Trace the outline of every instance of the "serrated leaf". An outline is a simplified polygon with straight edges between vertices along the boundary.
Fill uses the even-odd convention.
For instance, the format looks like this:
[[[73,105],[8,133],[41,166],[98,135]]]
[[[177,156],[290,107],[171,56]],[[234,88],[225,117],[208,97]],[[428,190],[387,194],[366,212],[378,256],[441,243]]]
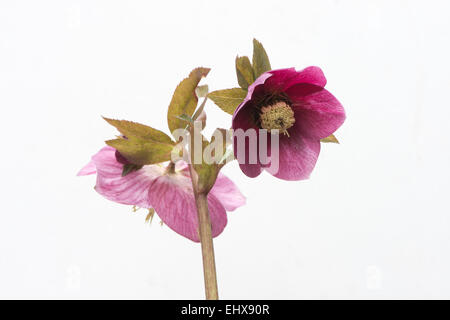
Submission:
[[[326,143],[335,143],[339,144],[339,142],[337,138],[332,134],[331,135],[327,137],[320,140],[321,142]]]
[[[247,94],[247,91],[240,88],[234,88],[230,89],[226,89],[222,90],[214,91],[208,94],[208,98],[210,99],[224,111],[232,115],[239,104],[243,101]]]
[[[123,157],[124,157],[130,162],[136,165],[144,165],[160,163],[170,160],[173,147],[173,144],[158,142],[153,142],[144,140],[131,136],[126,139],[120,138],[106,141],[106,144],[118,150]]]
[[[174,144],[172,140],[168,135],[161,131],[145,125],[138,123],[130,121],[124,120],[116,120],[103,117],[103,119],[113,126],[123,135],[127,137],[135,137],[143,140],[159,142],[163,143]]]
[[[172,132],[177,129],[184,128],[187,124],[182,120],[176,117],[185,114],[191,117],[197,105],[198,99],[195,90],[200,80],[208,74],[210,70],[209,68],[197,68],[190,72],[188,77],[181,81],[175,90],[169,106],[167,118],[170,131]]]
[[[255,78],[257,78],[262,74],[267,71],[271,71],[271,67],[269,59],[267,54],[263,46],[258,40],[254,39],[253,40],[253,58],[252,62]]]
[[[122,177],[126,176],[127,175],[132,172],[136,171],[142,168],[142,165],[137,165],[133,164],[129,163],[131,164],[125,164],[123,167],[122,173]]]
[[[237,56],[236,59],[235,63],[236,67],[236,71],[239,87],[240,85],[243,89],[247,89],[255,80],[254,72],[252,66],[248,57],[246,56],[241,57]]]

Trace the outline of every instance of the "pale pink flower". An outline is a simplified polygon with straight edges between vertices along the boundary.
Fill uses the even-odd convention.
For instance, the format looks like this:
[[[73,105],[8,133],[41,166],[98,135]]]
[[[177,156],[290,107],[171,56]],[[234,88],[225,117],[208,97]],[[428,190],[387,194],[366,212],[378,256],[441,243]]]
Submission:
[[[95,190],[107,199],[126,205],[133,205],[144,208],[153,208],[164,223],[176,232],[192,241],[199,242],[197,211],[188,166],[181,161],[177,163],[174,172],[170,172],[162,165],[147,165],[122,177],[123,163],[119,162],[114,148],[106,146],[93,156],[91,162],[81,169],[78,175],[87,175],[97,173],[97,179]],[[208,203],[213,237],[218,236],[223,230],[227,223],[226,211],[232,211],[245,204],[245,198],[232,181],[220,172],[216,182],[208,195]]]

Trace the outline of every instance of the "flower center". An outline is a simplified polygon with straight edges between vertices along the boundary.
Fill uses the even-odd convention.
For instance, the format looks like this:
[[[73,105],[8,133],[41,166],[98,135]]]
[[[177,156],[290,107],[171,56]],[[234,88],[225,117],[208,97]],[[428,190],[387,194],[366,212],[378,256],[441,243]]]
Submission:
[[[269,132],[274,129],[278,129],[283,133],[289,135],[287,131],[295,122],[294,113],[290,106],[282,101],[280,101],[272,105],[261,107],[260,119],[261,127],[268,130]]]

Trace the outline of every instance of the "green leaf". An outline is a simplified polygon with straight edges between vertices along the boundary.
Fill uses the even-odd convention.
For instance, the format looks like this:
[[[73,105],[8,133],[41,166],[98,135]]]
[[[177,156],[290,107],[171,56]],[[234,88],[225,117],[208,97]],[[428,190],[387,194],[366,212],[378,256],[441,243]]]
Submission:
[[[214,91],[208,94],[208,98],[209,98],[224,111],[232,115],[239,104],[243,101],[247,94],[247,91],[240,88],[234,88],[230,89],[226,89],[222,90]]]
[[[150,141],[143,140],[130,135],[127,139],[121,138],[106,141],[106,144],[118,150],[122,156],[124,156],[127,160],[136,165],[146,165],[159,163],[170,160],[172,150],[174,146],[173,143],[169,143]]]
[[[150,141],[165,143],[169,144],[173,144],[173,142],[169,136],[163,132],[148,126],[138,123],[130,121],[124,120],[116,120],[103,117],[103,119],[113,126],[117,128],[120,133],[128,138],[131,137],[135,137],[143,140]]]
[[[251,85],[255,80],[255,78],[252,66],[248,57],[246,56],[241,57],[237,56],[235,61],[236,67],[236,72],[239,85],[244,89],[247,89],[249,85]]]
[[[339,144],[339,142],[337,138],[332,134],[331,135],[327,137],[320,140],[321,142],[326,143],[335,143]]]
[[[252,61],[255,78],[257,78],[262,74],[267,71],[271,70],[271,67],[268,56],[263,46],[258,40],[254,39],[253,40],[253,61]]]
[[[122,177],[126,176],[127,175],[132,172],[136,171],[142,168],[142,165],[137,165],[133,164],[129,163],[131,164],[125,164],[123,167],[122,173]]]
[[[200,80],[208,74],[210,70],[209,68],[195,68],[189,75],[189,76],[179,83],[174,93],[168,109],[168,116],[167,114],[168,125],[171,132],[180,128],[185,128],[186,124],[182,119],[176,118],[184,114],[191,117],[197,105],[198,99],[195,93],[195,90]]]

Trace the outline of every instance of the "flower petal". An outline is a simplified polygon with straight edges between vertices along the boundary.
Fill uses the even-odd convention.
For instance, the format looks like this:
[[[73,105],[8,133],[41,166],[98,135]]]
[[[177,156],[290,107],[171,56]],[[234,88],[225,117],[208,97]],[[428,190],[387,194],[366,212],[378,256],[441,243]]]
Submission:
[[[77,176],[84,176],[94,174],[96,173],[96,167],[93,161],[91,160],[88,164],[83,167],[77,174]]]
[[[149,194],[151,203],[159,216],[166,225],[179,234],[195,242],[199,242],[197,210],[190,179],[186,176],[181,174],[171,174],[159,177],[152,185]],[[225,209],[219,201],[213,194],[208,194],[208,204],[211,222],[213,238],[217,236],[223,231],[227,223],[227,218]]]
[[[259,159],[258,147],[259,143],[257,139],[254,141],[256,145],[254,145],[250,139],[245,138],[244,145],[243,154],[239,154],[238,149],[239,141],[235,134],[233,138],[234,143],[233,148],[234,146],[234,154],[239,164],[240,168],[244,174],[251,178],[257,177],[262,171],[261,165]],[[255,163],[251,163],[252,156],[255,156]],[[246,128],[242,130],[254,130],[251,128]],[[256,137],[258,137],[258,130],[255,130],[256,134]]]
[[[213,187],[210,192],[213,195],[218,199],[225,209],[227,211],[232,211],[239,207],[244,205],[246,203],[246,199],[244,195],[240,191],[234,183],[227,177],[220,172]]]
[[[239,163],[239,166],[242,172],[247,176],[251,178],[254,178],[260,175],[262,171],[261,165],[259,164],[253,164]]]
[[[327,137],[336,131],[343,123],[346,117],[344,109],[338,100],[329,92],[325,89],[316,90],[319,87],[308,85],[295,85],[286,91],[292,102],[295,114],[295,124],[293,130],[298,130],[303,135],[311,138],[320,139]]]
[[[279,165],[277,169],[270,166],[264,169],[276,177],[285,180],[301,180],[309,178],[310,174],[314,168],[320,152],[320,141],[307,138],[299,134],[289,136],[280,136],[279,151]],[[277,155],[270,155],[273,157]]]
[[[300,71],[296,71],[295,75],[285,83],[284,89],[286,90],[295,84],[306,83],[318,86],[324,88],[327,82],[327,81],[323,72],[319,67],[314,66],[310,66]]]
[[[139,170],[130,173],[123,177],[122,174],[123,165],[116,160],[114,148],[108,146],[103,148],[92,158],[97,170],[97,181],[95,190],[109,200],[128,205],[135,205],[139,207],[146,208],[152,207],[149,197],[149,190],[151,185],[155,179],[164,173],[164,168],[157,165],[153,165],[145,166]]]
[[[214,185],[210,192],[212,194],[218,199],[225,209],[227,211],[233,211],[237,208],[244,205],[246,202],[246,198],[240,191],[233,181],[225,175],[219,172],[218,176]],[[190,175],[188,166],[186,162],[182,161],[178,161],[176,165],[177,171],[181,174],[190,179]]]
[[[321,69],[315,66],[311,66],[304,69],[300,71],[296,71],[295,68],[291,68],[281,69],[269,71],[273,76],[268,79],[265,83],[265,87],[268,87],[268,90],[278,92],[283,92],[288,89],[294,85],[304,83],[308,84],[312,84],[323,88],[326,84],[326,79]]]
[[[269,78],[273,75],[269,72],[265,72],[260,76],[248,87],[248,91],[247,95],[241,103],[236,109],[234,113],[232,119],[234,123],[235,116],[240,112],[241,108],[242,110],[247,103],[247,102],[251,100],[253,96],[253,94],[256,88],[264,84],[268,78]]]
[[[257,177],[262,171],[261,167],[258,160],[256,164],[250,164],[250,153],[258,155],[258,150],[249,150],[253,148],[251,148],[250,139],[246,138],[245,140],[244,151],[245,156],[242,160],[238,152],[238,140],[236,135],[237,129],[241,129],[245,132],[250,129],[254,129],[256,133],[256,137],[258,137],[258,130],[257,126],[253,122],[251,101],[247,108],[242,109],[238,114],[235,113],[233,117],[232,127],[234,131],[233,144],[234,154],[238,161],[240,167],[244,174],[252,178]],[[258,143],[256,143],[256,146],[251,146],[258,148]]]

